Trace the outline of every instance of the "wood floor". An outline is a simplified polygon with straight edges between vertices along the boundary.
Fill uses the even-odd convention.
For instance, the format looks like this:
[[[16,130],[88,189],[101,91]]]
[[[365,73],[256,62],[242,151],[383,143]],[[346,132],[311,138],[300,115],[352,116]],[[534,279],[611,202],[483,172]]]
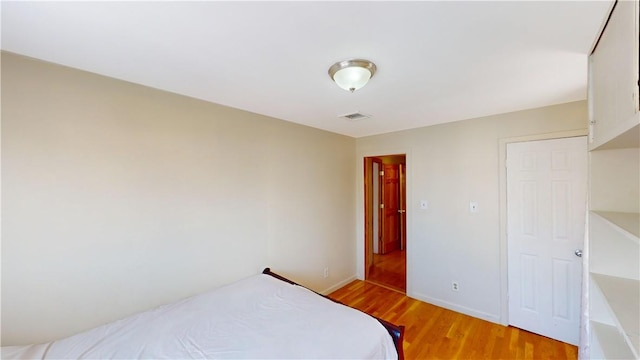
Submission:
[[[368,277],[367,280],[383,285],[402,292],[406,292],[406,252],[403,250],[396,250],[385,255],[373,254],[373,265]]]
[[[405,325],[404,351],[406,360],[413,359],[577,359],[577,347],[512,327],[506,327],[458,313],[410,298],[403,294],[371,283],[357,280],[328,295],[333,299],[398,325]]]

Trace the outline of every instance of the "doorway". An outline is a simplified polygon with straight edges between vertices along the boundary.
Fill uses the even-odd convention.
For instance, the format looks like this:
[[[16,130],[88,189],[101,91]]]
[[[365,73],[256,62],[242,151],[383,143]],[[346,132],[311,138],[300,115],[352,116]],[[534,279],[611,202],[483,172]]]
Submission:
[[[582,270],[581,251],[584,239],[585,214],[586,210],[587,146],[586,136],[558,139],[511,143],[507,145],[507,231],[508,263],[508,318],[511,325],[574,345],[578,343],[579,332]]]
[[[405,293],[406,289],[406,154],[397,154],[364,158],[365,182],[364,187],[365,195],[365,280]]]

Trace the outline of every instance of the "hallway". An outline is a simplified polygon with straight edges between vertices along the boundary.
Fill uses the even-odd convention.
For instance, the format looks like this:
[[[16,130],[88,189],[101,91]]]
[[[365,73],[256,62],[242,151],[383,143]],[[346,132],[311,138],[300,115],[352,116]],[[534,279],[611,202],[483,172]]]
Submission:
[[[369,274],[368,281],[385,286],[404,293],[406,292],[406,251],[402,250],[396,250],[385,255],[375,254],[373,256],[373,267]]]

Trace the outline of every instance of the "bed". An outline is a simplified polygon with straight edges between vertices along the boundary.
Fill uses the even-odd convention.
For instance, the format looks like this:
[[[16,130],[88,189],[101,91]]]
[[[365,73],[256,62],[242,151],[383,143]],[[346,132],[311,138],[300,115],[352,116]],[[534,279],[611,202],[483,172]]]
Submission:
[[[194,358],[239,359],[403,359],[402,342],[404,329],[331,300],[272,272],[267,268],[262,273],[196,296],[134,315],[63,339],[36,345],[1,347],[1,359],[107,359],[131,359],[142,358],[189,359]]]

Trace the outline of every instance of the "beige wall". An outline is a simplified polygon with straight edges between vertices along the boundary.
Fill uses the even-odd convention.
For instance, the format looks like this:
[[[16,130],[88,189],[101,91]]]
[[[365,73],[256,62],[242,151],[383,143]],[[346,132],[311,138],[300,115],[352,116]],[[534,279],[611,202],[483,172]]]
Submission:
[[[50,340],[193,294],[257,273],[265,265],[321,291],[340,284],[355,275],[355,168],[355,139],[51,64],[2,53],[2,345],[22,344]],[[322,273],[325,266],[330,266],[330,277],[324,280]]]
[[[501,265],[500,220],[500,139],[586,128],[586,102],[579,102],[355,139],[75,70],[2,53],[2,345],[36,342],[52,339],[254,274],[267,265],[320,291],[338,286],[363,271],[362,156],[407,153],[408,227],[408,291],[411,296],[489,320],[501,322],[501,277],[506,269]],[[467,210],[469,201],[478,201],[480,212],[472,215]],[[453,279],[461,284],[457,294],[449,289]],[[429,210],[419,210],[421,199],[429,200]],[[330,267],[330,278],[322,279],[323,267]]]
[[[362,157],[407,152],[407,201],[408,241],[407,287],[409,295],[448,308],[499,323],[505,321],[504,307],[506,296],[504,253],[507,249],[501,240],[500,209],[500,173],[505,170],[500,165],[500,139],[573,130],[586,134],[587,116],[586,101],[572,103],[457,122],[356,139],[358,174],[362,174]],[[363,277],[363,269],[362,198],[361,175],[357,179],[357,249],[358,276]],[[469,201],[479,202],[479,213],[469,213]],[[451,291],[451,281],[457,281],[461,287],[458,292]],[[429,210],[420,210],[420,200],[428,200]]]

